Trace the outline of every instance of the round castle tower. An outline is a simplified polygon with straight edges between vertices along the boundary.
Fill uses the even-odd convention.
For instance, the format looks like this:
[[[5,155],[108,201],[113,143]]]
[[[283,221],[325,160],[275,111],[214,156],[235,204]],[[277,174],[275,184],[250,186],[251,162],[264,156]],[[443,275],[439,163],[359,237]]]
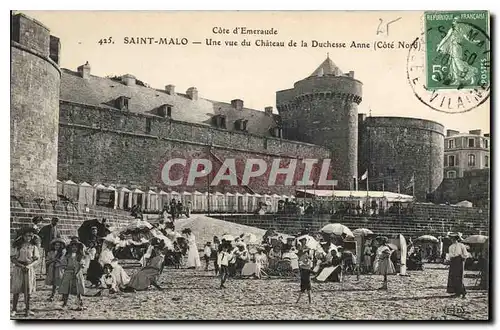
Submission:
[[[60,43],[58,38],[51,36],[48,29],[40,23],[22,14],[11,16],[11,125],[10,129],[11,147],[11,195],[29,198],[43,198],[47,200],[57,200],[57,164],[60,78],[59,59]]]
[[[345,74],[328,58],[308,77],[295,83],[294,88],[277,92],[276,97],[277,108],[282,118],[284,138],[325,146],[331,150],[332,168],[333,178],[339,182],[335,189],[354,189],[354,177],[358,177],[358,106],[362,100],[362,83],[354,78],[354,71]]]

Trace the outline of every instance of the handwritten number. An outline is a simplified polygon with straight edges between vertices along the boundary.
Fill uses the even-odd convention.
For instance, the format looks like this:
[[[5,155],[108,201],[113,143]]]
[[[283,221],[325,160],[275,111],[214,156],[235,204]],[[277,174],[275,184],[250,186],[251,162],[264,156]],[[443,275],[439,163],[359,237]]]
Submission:
[[[388,22],[389,23],[385,24],[385,32],[383,27],[381,27],[383,23],[383,19],[379,18],[380,23],[379,24],[377,28],[377,32],[376,35],[383,34],[384,34],[384,31],[387,37],[389,34],[389,27],[391,24],[396,22],[400,20],[402,18],[400,17],[396,19]]]

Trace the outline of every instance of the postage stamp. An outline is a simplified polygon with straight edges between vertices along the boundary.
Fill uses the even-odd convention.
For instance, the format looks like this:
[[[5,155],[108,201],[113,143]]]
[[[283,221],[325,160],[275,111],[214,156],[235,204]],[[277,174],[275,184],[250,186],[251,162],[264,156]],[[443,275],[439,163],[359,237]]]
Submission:
[[[474,88],[489,85],[490,79],[490,52],[488,36],[489,32],[489,15],[487,11],[456,11],[452,12],[425,12],[425,21],[426,61],[427,88],[435,90],[440,89],[453,89]]]

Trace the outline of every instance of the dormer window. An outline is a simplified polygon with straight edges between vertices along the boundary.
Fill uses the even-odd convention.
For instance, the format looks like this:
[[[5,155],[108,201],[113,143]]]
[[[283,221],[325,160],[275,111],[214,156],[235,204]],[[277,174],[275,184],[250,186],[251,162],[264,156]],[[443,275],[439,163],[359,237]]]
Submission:
[[[235,121],[235,129],[239,131],[247,131],[247,126],[248,120],[240,119]]]
[[[213,117],[213,123],[217,128],[226,129],[226,117],[223,115],[217,115]]]
[[[163,104],[165,105],[160,106],[158,110],[158,115],[164,118],[167,117],[171,118],[172,116],[172,106],[167,104]]]
[[[125,96],[119,96],[115,101],[115,107],[121,110],[129,110],[129,100],[131,99]]]
[[[282,138],[282,128],[278,126],[271,128],[271,135],[274,137],[278,138]]]

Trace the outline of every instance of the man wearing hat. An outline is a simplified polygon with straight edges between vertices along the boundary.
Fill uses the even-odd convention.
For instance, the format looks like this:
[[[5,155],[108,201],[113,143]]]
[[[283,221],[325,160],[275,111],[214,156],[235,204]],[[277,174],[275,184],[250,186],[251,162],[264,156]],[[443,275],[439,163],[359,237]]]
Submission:
[[[51,219],[51,224],[45,226],[41,228],[38,234],[40,237],[42,250],[40,251],[43,261],[45,257],[45,256],[50,250],[50,244],[54,239],[63,237],[60,230],[58,226],[59,218],[55,217]],[[45,266],[45,262],[42,261],[42,265]],[[43,270],[42,273],[46,273],[46,270]]]
[[[449,248],[449,255],[450,263],[447,287],[447,293],[452,293],[456,297],[463,296],[461,297],[465,299],[466,293],[465,287],[463,283],[464,267],[465,260],[470,257],[470,256],[465,245],[461,243],[461,233],[451,233],[447,235],[453,241]]]

